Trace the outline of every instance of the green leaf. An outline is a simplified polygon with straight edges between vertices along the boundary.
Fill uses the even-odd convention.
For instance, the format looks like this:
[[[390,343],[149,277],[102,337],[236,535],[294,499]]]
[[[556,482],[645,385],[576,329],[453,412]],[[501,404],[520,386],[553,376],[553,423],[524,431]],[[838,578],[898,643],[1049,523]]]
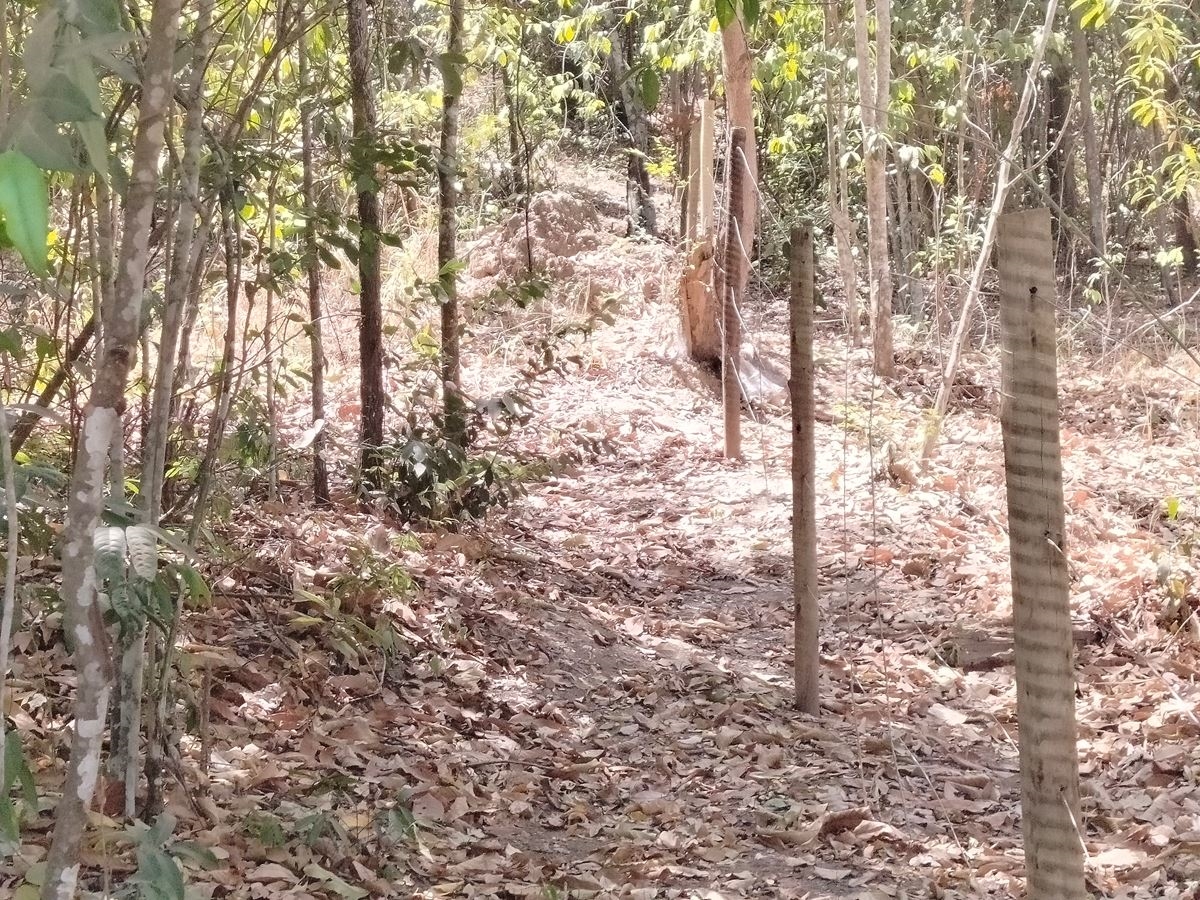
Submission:
[[[760,13],[760,4],[759,0],[742,0],[744,17],[746,21],[747,25],[754,25],[758,20]]]
[[[458,97],[462,95],[463,83],[460,68],[464,60],[461,54],[441,53],[437,58],[437,64],[443,80],[443,91],[445,97]]]
[[[76,129],[86,149],[89,161],[93,169],[99,174],[106,177],[109,169],[108,158],[108,145],[103,122],[98,118],[76,123]]]
[[[0,214],[4,218],[7,235],[29,268],[37,274],[45,274],[47,270],[47,243],[49,228],[49,206],[45,174],[25,154],[11,150],[0,155]]]
[[[327,890],[346,900],[364,900],[369,896],[369,892],[347,882],[335,874],[314,863],[310,863],[303,870],[305,874],[314,879],[323,882]]]
[[[211,849],[194,841],[178,841],[171,846],[171,853],[184,864],[191,863],[194,867],[206,870],[216,869],[221,863]]]
[[[120,10],[116,0],[80,0],[75,6],[79,14],[76,24],[84,34],[108,34],[121,30],[121,21]]]
[[[442,279],[456,275],[466,268],[466,264],[463,260],[455,258],[448,261],[439,270],[437,278]]]
[[[190,565],[178,565],[178,572],[191,601],[196,605],[205,605],[211,599],[212,593],[210,588],[200,573]]]
[[[644,69],[640,78],[643,103],[648,111],[652,111],[657,105],[660,96],[661,82],[659,75],[653,68]]]
[[[181,871],[171,856],[157,846],[144,842],[138,845],[137,853],[138,869],[131,881],[140,887],[142,897],[146,900],[186,900],[185,887]]]
[[[734,0],[716,0],[716,18],[721,28],[728,27],[734,20],[736,16],[736,10],[734,4]]]
[[[46,171],[78,171],[80,167],[70,137],[66,134],[39,109],[31,105],[25,107],[11,147],[25,154],[40,168]]]
[[[23,355],[23,350],[20,333],[15,326],[10,328],[0,331],[0,354],[6,354],[10,356],[15,360],[20,360]]]
[[[3,787],[3,793],[6,798],[14,781],[19,782],[21,789],[21,797],[29,807],[36,808],[37,802],[37,792],[35,783],[22,749],[19,734],[13,730],[6,735],[5,754],[5,770],[7,783]]]
[[[86,91],[67,73],[56,71],[44,87],[39,98],[40,107],[52,121],[60,123],[79,122],[94,119],[100,115]]]
[[[342,262],[334,253],[324,246],[318,246],[318,255],[323,263],[330,268],[337,270],[341,268]]]

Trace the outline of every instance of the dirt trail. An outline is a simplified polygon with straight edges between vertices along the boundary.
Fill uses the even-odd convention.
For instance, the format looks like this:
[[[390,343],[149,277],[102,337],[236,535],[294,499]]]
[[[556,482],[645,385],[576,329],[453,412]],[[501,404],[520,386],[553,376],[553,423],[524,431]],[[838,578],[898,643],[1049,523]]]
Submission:
[[[1013,897],[1022,893],[1014,700],[1006,637],[1007,580],[993,359],[971,357],[940,455],[925,472],[908,463],[935,380],[937,360],[907,348],[895,385],[875,385],[864,351],[847,352],[835,331],[823,333],[818,351],[823,715],[811,720],[792,711],[788,443],[786,410],[757,409],[745,426],[746,462],[721,459],[717,384],[682,358],[662,247],[619,240],[601,215],[584,243],[583,278],[599,278],[622,301],[617,321],[580,345],[580,364],[544,382],[532,442],[549,457],[585,442],[608,451],[536,485],[510,510],[457,534],[412,536],[349,510],[324,514],[286,504],[258,506],[225,536],[240,556],[215,575],[214,608],[188,616],[185,696],[208,696],[202,737],[185,736],[171,803],[182,834],[215,853],[215,864],[186,870],[198,897],[786,898]],[[1200,878],[1200,790],[1194,777],[1200,668],[1191,638],[1162,624],[1164,541],[1194,520],[1154,516],[1163,496],[1182,496],[1192,516],[1198,499],[1178,473],[1194,471],[1197,397],[1154,365],[1138,371],[1143,394],[1119,398],[1082,355],[1064,363],[1065,437],[1079,628],[1081,745],[1091,878],[1103,896],[1183,899]],[[359,571],[368,556],[411,573],[416,591],[396,598],[372,583],[324,601],[333,577]],[[781,357],[784,303],[757,295],[747,306],[748,333],[767,358]],[[565,294],[504,321],[493,340],[587,312],[559,308]],[[511,354],[498,351],[468,376],[480,384],[504,369]],[[1189,561],[1173,555],[1184,606],[1195,601]],[[1147,435],[1127,427],[1135,404],[1151,409]]]

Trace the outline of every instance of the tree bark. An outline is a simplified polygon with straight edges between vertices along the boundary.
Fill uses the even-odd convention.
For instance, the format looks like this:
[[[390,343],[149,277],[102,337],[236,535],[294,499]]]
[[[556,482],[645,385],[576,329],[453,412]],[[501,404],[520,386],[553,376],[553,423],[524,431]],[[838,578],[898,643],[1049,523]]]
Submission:
[[[1078,80],[1078,92],[1080,112],[1080,129],[1083,138],[1086,178],[1088,190],[1089,217],[1092,246],[1089,257],[1103,260],[1107,253],[1106,218],[1100,153],[1095,124],[1092,93],[1090,59],[1087,34],[1080,24],[1081,9],[1072,13],[1072,58]],[[1102,290],[1107,304],[1107,287]],[[1108,284],[1105,276],[1102,284]]]
[[[643,230],[653,236],[657,231],[656,213],[651,196],[652,187],[646,165],[650,151],[649,124],[640,85],[635,83],[631,66],[636,48],[630,27],[619,19],[612,32],[612,50],[610,56],[614,80],[618,88],[629,141],[627,153],[627,184],[629,207],[628,211],[630,231]]]
[[[999,231],[1002,355],[1002,423],[1010,538],[1024,846],[1028,900],[1083,900],[1086,896],[1075,721],[1075,685],[1065,532],[1054,327],[1055,273],[1049,211],[1041,209],[1002,216]]]
[[[846,307],[847,329],[852,347],[858,347],[861,343],[859,318],[857,269],[853,251],[857,238],[848,210],[848,174],[842,163],[844,153],[846,124],[842,73],[833,71],[831,66],[825,73],[828,183],[830,213],[839,271],[842,281]],[[824,39],[826,52],[830,54],[839,46],[839,0],[825,0]]]
[[[892,276],[888,244],[887,188],[886,167],[888,111],[890,99],[890,26],[891,0],[876,0],[875,58],[871,58],[866,0],[855,0],[855,41],[864,151],[865,178],[867,199],[868,263],[871,292],[870,309],[875,373],[883,377],[892,377],[895,373],[892,322]]]
[[[102,510],[107,461],[114,441],[120,433],[127,379],[133,363],[140,325],[151,227],[167,111],[173,95],[172,71],[182,0],[161,0],[153,4],[130,181],[126,200],[123,239],[113,301],[103,316],[104,334],[96,376],[85,412],[81,442],[72,475],[62,546],[62,594],[77,680],[71,754],[61,799],[56,809],[55,827],[42,888],[42,900],[72,900],[77,891],[82,838],[96,787],[113,670],[94,571],[94,533]]]
[[[298,75],[303,107],[301,118],[302,162],[302,192],[305,209],[304,237],[306,258],[307,296],[309,322],[308,331],[311,360],[311,418],[315,432],[312,442],[312,478],[314,502],[318,507],[328,506],[330,501],[329,482],[325,452],[326,440],[324,424],[325,416],[325,361],[322,336],[324,326],[320,285],[321,265],[316,236],[316,200],[311,99],[308,95],[309,86],[308,51],[305,41],[301,38],[298,48]]]
[[[96,322],[94,315],[88,318],[80,331],[72,341],[60,366],[47,382],[35,401],[35,406],[47,410],[74,367],[90,345],[95,334]],[[21,416],[13,430],[11,440],[11,451],[14,456],[29,438],[41,417],[38,412],[26,412]]]
[[[931,456],[939,438],[942,422],[949,405],[960,357],[965,346],[973,310],[979,299],[995,240],[997,224],[1002,213],[1011,187],[1009,175],[1033,101],[1035,79],[1031,76],[1026,81],[1014,118],[1008,142],[997,167],[993,197],[984,229],[983,238],[966,296],[951,341],[951,347],[922,445],[922,459]],[[1057,0],[1048,0],[1044,23],[1039,40],[1035,45],[1029,68],[1031,74],[1039,71],[1049,42],[1057,9]]]
[[[225,263],[226,321],[222,345],[222,356],[217,374],[205,452],[199,467],[195,489],[196,498],[192,512],[192,521],[189,531],[189,543],[194,545],[198,538],[211,488],[212,474],[224,436],[235,386],[235,370],[238,356],[237,323],[242,281],[241,235],[239,210],[234,208],[234,197],[228,188],[224,200],[224,217],[223,230]]]
[[[818,588],[817,579],[815,491],[815,407],[813,341],[814,299],[814,256],[812,231],[808,228],[795,227],[791,232],[790,355],[790,390],[792,425],[792,513],[794,629],[794,675],[796,708],[807,714],[816,715],[819,711],[819,682],[820,660]]]
[[[758,211],[758,164],[755,131],[752,84],[754,59],[749,47],[744,21],[739,10],[737,18],[721,31],[727,126],[731,131],[742,128],[746,136],[744,147],[744,173],[746,181],[745,206],[740,234],[747,257],[752,253],[757,233]],[[748,265],[742,269],[739,293],[744,292],[750,274]]]
[[[523,138],[521,132],[520,116],[516,94],[516,87],[507,65],[499,66],[501,76],[508,122],[507,130],[509,147],[512,192],[519,197],[526,194],[527,188],[525,173],[526,169],[522,147]]]
[[[748,177],[745,148],[749,135],[744,129],[733,128],[730,139],[728,189],[727,194],[728,214],[720,262],[725,269],[722,279],[722,384],[725,457],[732,459],[741,459],[741,412],[742,392],[739,376],[741,337],[739,302],[742,294],[743,274],[748,258],[748,246],[743,237],[743,226],[747,218]]]
[[[438,249],[441,337],[440,360],[442,386],[445,436],[447,442],[465,448],[467,436],[466,409],[461,386],[460,314],[457,290],[457,274],[454,270],[456,251],[459,108],[462,81],[455,84],[452,78],[444,81],[438,176],[439,199]],[[448,66],[460,66],[456,59],[462,55],[464,5],[463,0],[449,0]]]
[[[1066,132],[1071,104],[1070,78],[1065,61],[1059,59],[1051,67],[1051,73],[1045,84],[1047,125],[1046,130],[1046,189],[1059,209],[1072,221],[1076,212],[1076,199],[1070,162],[1074,151],[1074,141]],[[1055,211],[1052,218],[1055,242],[1061,249],[1064,237],[1071,225],[1071,221],[1059,221],[1059,213]]]
[[[348,0],[348,34],[354,155],[353,167],[357,188],[357,207],[360,233],[359,241],[360,315],[359,329],[361,420],[361,475],[366,485],[374,484],[384,438],[384,410],[382,320],[380,247],[378,237],[380,229],[377,171],[373,161],[377,127],[376,105],[372,82],[368,0]]]

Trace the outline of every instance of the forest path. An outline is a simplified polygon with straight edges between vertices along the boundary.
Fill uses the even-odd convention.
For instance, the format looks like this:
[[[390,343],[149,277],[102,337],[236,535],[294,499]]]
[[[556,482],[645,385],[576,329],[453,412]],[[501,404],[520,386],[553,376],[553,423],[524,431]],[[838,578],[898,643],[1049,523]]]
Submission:
[[[323,513],[290,503],[256,505],[227,538],[243,555],[217,582],[214,608],[189,616],[185,665],[215,672],[208,689],[205,739],[183,739],[189,791],[171,797],[183,833],[220,853],[216,867],[187,873],[201,895],[230,898],[494,897],[499,898],[1010,898],[1022,893],[1013,673],[1006,660],[1007,564],[993,358],[970,356],[941,452],[923,472],[908,463],[935,382],[938,360],[901,340],[900,378],[885,386],[872,379],[866,350],[848,351],[835,327],[819,334],[818,512],[822,605],[822,716],[808,719],[791,709],[789,424],[785,409],[756,409],[744,425],[746,461],[722,459],[718,385],[684,358],[663,247],[600,234],[572,238],[560,223],[539,232],[576,254],[565,263],[576,279],[561,296],[502,317],[503,350],[476,361],[467,378],[482,382],[525,353],[512,334],[543,334],[584,313],[597,282],[619,293],[617,319],[574,347],[579,362],[540,380],[534,422],[519,447],[552,458],[584,446],[606,449],[535,484],[509,508],[457,533],[414,533],[347,508]],[[1143,394],[1113,402],[1109,385],[1083,356],[1064,363],[1064,431],[1079,612],[1081,741],[1092,880],[1110,896],[1180,899],[1200,874],[1192,857],[1171,849],[1200,831],[1200,788],[1185,776],[1198,735],[1195,647],[1155,623],[1156,506],[1194,465],[1194,398],[1151,368],[1138,370]],[[778,362],[785,344],[784,302],[758,289],[744,310],[759,354]],[[1173,412],[1151,447],[1127,424],[1138,404]],[[386,586],[406,572],[416,583],[407,595]]]

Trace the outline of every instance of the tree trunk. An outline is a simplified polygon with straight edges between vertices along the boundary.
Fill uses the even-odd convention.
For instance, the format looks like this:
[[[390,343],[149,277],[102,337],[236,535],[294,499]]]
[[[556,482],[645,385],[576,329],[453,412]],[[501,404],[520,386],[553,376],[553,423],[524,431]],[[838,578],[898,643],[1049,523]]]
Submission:
[[[858,347],[860,343],[857,270],[853,250],[858,240],[848,212],[848,174],[842,163],[845,145],[845,126],[844,95],[842,73],[828,69],[825,74],[825,85],[828,181],[830,213],[839,271],[842,280],[845,299],[848,333],[852,346]],[[839,0],[825,0],[824,35],[825,49],[830,55],[839,44]]]
[[[815,474],[815,405],[813,343],[814,297],[814,255],[811,229],[795,227],[791,230],[790,355],[790,391],[792,424],[792,513],[794,629],[794,664],[795,704],[800,711],[813,716],[819,712],[820,643],[816,545]]]
[[[361,475],[366,485],[374,484],[384,438],[384,410],[381,275],[379,240],[380,223],[377,172],[373,159],[377,127],[376,105],[372,82],[368,0],[348,0],[348,34],[354,158],[352,163],[357,189],[357,204],[360,233],[359,238],[360,315],[359,334],[361,393]]]
[[[744,21],[739,11],[737,18],[722,30],[723,72],[725,91],[727,125],[731,132],[739,127],[745,131],[744,170],[746,181],[741,239],[749,261],[757,234],[758,210],[758,166],[754,119],[752,78],[754,60],[748,44]],[[749,279],[749,264],[741,272],[740,294],[744,291]]]
[[[274,335],[276,306],[276,285],[272,267],[276,249],[276,215],[279,171],[275,170],[271,176],[266,197],[267,208],[266,223],[267,241],[265,265],[260,255],[259,265],[265,282],[265,304],[262,335],[263,341],[263,362],[265,373],[265,402],[267,423],[267,497],[270,502],[278,500],[278,413],[276,369],[276,344]],[[274,146],[277,136],[276,124],[272,113],[270,127],[271,141]]]
[[[1044,208],[1003,216],[999,226],[1002,349],[1002,423],[1011,554],[1015,656],[1022,797],[1022,815],[1028,900],[1084,900],[1086,896],[1075,722],[1075,688],[1059,427],[1054,325],[1055,273],[1049,214]]]
[[[69,346],[65,358],[38,395],[35,404],[39,409],[48,409],[74,367],[90,345],[95,334],[96,322],[94,315],[88,318]],[[35,412],[26,412],[21,416],[13,430],[11,440],[11,453],[15,455],[29,438],[42,416]]]
[[[1013,121],[1013,127],[997,168],[992,202],[985,225],[982,242],[966,295],[951,341],[951,347],[925,435],[922,448],[922,459],[931,456],[939,438],[942,422],[948,408],[960,358],[966,343],[972,312],[979,299],[995,240],[997,224],[1005,205],[1010,187],[1009,174],[1033,100],[1035,79],[1031,76],[1026,81]],[[1043,28],[1029,64],[1029,73],[1037,73],[1040,69],[1053,28],[1057,7],[1057,0],[1048,0]]]
[[[884,377],[892,377],[895,372],[892,323],[892,277],[888,243],[887,189],[886,164],[888,113],[890,98],[890,28],[891,0],[876,0],[875,56],[872,60],[869,38],[866,0],[855,0],[855,40],[864,150],[865,180],[867,197],[868,261],[871,289],[871,319],[875,373]]]
[[[743,226],[747,218],[748,177],[745,148],[749,135],[743,128],[733,128],[730,138],[727,202],[728,212],[720,262],[725,271],[720,279],[722,303],[722,384],[725,457],[732,459],[741,459],[741,412],[742,392],[739,376],[741,337],[739,302],[742,294],[743,274],[748,262],[748,245],[744,238]]]
[[[627,152],[627,186],[629,198],[629,231],[643,230],[653,236],[657,231],[656,213],[651,196],[651,183],[646,165],[650,151],[649,129],[645,104],[640,84],[635,83],[631,66],[636,51],[635,38],[629,25],[620,20],[612,32],[612,50],[610,56],[614,79],[619,91],[626,129],[629,135],[629,146]]]
[[[1070,162],[1073,156],[1074,142],[1066,132],[1071,104],[1071,96],[1069,72],[1064,61],[1058,60],[1051,67],[1051,73],[1045,84],[1047,115],[1046,140],[1046,165],[1047,191],[1059,210],[1067,216],[1068,221],[1060,221],[1059,211],[1053,212],[1054,240],[1061,249],[1064,244],[1064,238],[1075,216],[1077,205]]]
[[[1079,127],[1083,138],[1092,248],[1088,254],[1089,258],[1103,259],[1107,253],[1106,220],[1100,154],[1094,118],[1088,37],[1078,21],[1083,12],[1078,10],[1073,13],[1072,36],[1072,58],[1078,80],[1078,93],[1080,114]],[[1102,278],[1104,303],[1107,303],[1107,277]]]
[[[172,75],[181,0],[160,0],[153,5],[146,57],[142,73],[142,92],[125,213],[123,239],[113,303],[104,313],[104,337],[72,475],[62,546],[62,591],[68,634],[72,636],[77,683],[71,753],[61,799],[55,812],[55,827],[42,886],[42,900],[71,900],[76,895],[82,839],[97,783],[113,668],[94,575],[94,535],[102,508],[107,462],[112,444],[120,433],[127,379],[132,366],[141,319],[146,267],[167,109],[173,95]]]
[[[519,197],[527,194],[526,165],[522,148],[523,138],[516,94],[516,87],[507,65],[499,66],[503,86],[508,123],[508,139],[513,193]]]
[[[226,323],[222,347],[222,355],[214,386],[213,410],[210,419],[205,451],[199,467],[195,489],[196,498],[192,512],[192,521],[189,531],[189,543],[194,545],[198,538],[211,488],[212,474],[223,440],[234,389],[234,372],[237,362],[237,324],[242,278],[241,238],[239,210],[235,209],[232,189],[227,189],[224,201],[224,239],[226,306]]]
[[[679,280],[685,340],[689,356],[695,361],[718,368],[721,360],[718,296],[716,290],[714,218],[715,203],[714,188],[714,103],[706,98],[701,104],[698,158],[696,169],[697,204],[695,240],[689,251],[688,262]]]
[[[311,366],[311,417],[315,433],[312,442],[313,487],[314,503],[319,507],[328,506],[330,501],[328,471],[325,455],[325,363],[322,334],[324,328],[320,285],[321,265],[316,236],[316,201],[311,100],[308,96],[309,85],[308,50],[303,38],[298,44],[298,76],[304,109],[301,116],[302,142],[302,190],[305,213],[304,240],[305,244]]]
[[[438,249],[441,337],[440,361],[444,412],[444,431],[447,442],[465,448],[467,436],[466,410],[461,385],[460,317],[457,289],[457,274],[454,269],[456,250],[459,106],[461,90],[461,73],[456,78],[444,79],[442,116],[438,170],[439,204]],[[460,71],[458,59],[462,54],[462,38],[464,7],[463,0],[449,0],[448,44],[446,65]]]

